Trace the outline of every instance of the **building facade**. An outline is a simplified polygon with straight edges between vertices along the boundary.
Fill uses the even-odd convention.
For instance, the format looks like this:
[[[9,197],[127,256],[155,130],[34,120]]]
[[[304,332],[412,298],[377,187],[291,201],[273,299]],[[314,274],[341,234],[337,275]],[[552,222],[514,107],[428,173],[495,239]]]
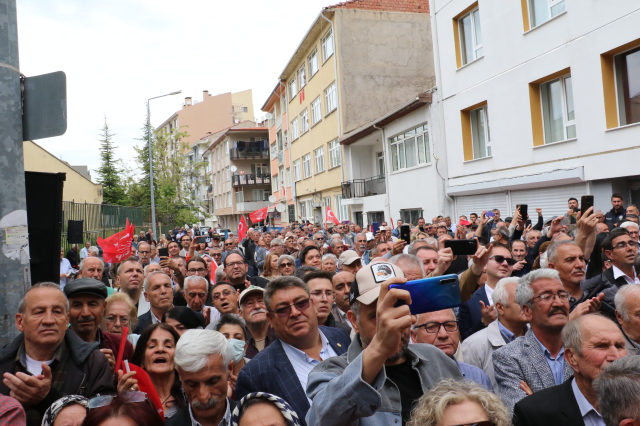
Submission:
[[[568,198],[591,194],[595,196],[595,209],[610,210],[611,193],[622,193],[625,205],[640,202],[640,175],[636,169],[640,152],[640,10],[636,1],[588,2],[577,0],[538,0],[505,2],[462,0],[431,0],[432,24],[438,81],[437,102],[442,103],[443,138],[446,134],[446,166],[443,171],[447,178],[446,195],[454,199],[455,216],[495,208],[504,209],[509,217],[519,203],[529,203],[529,212],[540,206],[545,217],[566,213]]]

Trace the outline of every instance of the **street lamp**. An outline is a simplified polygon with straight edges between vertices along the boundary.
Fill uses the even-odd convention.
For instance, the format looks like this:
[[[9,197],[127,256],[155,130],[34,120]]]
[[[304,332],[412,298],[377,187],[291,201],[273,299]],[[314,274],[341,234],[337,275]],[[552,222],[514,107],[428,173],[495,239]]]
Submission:
[[[179,90],[163,95],[147,99],[147,114],[148,122],[147,120],[148,142],[149,161],[150,171],[150,182],[151,198],[152,220],[152,227],[155,238],[159,241],[156,226],[155,203],[154,194],[153,171],[153,162],[151,140],[150,110],[149,106],[150,100],[172,95],[180,94],[183,91]]]

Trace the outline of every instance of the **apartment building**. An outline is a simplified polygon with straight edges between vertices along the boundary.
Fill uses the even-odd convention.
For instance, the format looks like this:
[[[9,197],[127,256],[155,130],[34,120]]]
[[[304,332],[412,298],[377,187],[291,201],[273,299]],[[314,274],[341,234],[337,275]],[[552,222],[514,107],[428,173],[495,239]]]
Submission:
[[[596,209],[609,210],[612,192],[622,193],[625,203],[640,203],[640,176],[637,165],[640,152],[640,10],[636,0],[605,2],[577,0],[529,0],[502,2],[483,0],[431,0],[431,6],[438,87],[435,101],[442,103],[442,116],[446,141],[446,194],[454,199],[455,215],[468,214],[496,207],[511,215],[517,204],[528,203],[530,212],[539,206],[545,217],[566,213],[568,197],[594,194]]]
[[[249,222],[248,215],[254,211],[271,205],[268,200],[271,193],[271,180],[268,135],[270,130],[266,127],[258,127],[255,122],[247,121],[235,125],[206,137],[208,146],[202,154],[202,159],[208,163],[205,169],[210,177],[210,184],[207,190],[208,211],[215,216],[216,226],[236,230],[242,215],[246,215],[247,224]]]
[[[291,191],[295,206],[295,219],[323,223],[326,206],[330,206],[340,220],[353,220],[348,204],[343,203],[342,184],[345,179],[340,141],[342,137],[403,104],[409,99],[435,85],[428,0],[352,0],[324,8],[314,20],[278,79],[286,88],[284,107],[273,107],[275,117],[273,125],[276,139],[272,139],[272,151],[278,156],[281,152],[277,137],[279,128],[282,134],[283,150],[288,149],[290,156],[288,166],[283,152],[282,169],[272,170],[272,175],[278,175],[280,191],[283,179],[280,171],[284,168],[285,193],[288,187],[287,169],[290,169],[292,184]],[[280,119],[286,116],[287,126],[280,124]],[[270,112],[270,101],[263,108]]]

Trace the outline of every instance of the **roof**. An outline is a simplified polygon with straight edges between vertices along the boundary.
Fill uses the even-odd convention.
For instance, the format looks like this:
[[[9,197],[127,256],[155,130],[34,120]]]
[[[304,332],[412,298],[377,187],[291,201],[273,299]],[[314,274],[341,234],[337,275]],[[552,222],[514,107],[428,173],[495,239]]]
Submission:
[[[280,100],[280,97],[284,96],[285,87],[284,85],[285,81],[279,81],[274,88],[267,99],[264,104],[261,108],[262,111],[267,112],[271,109],[270,106],[274,103],[276,98]]]
[[[424,92],[419,94],[414,98],[408,102],[393,110],[373,121],[345,135],[340,139],[340,143],[344,145],[349,145],[377,131],[379,127],[384,126],[432,102],[432,94],[428,92]]]
[[[412,13],[429,13],[429,0],[349,0],[330,6],[326,9],[334,9],[338,8],[347,9],[355,9],[366,10],[399,12]]]

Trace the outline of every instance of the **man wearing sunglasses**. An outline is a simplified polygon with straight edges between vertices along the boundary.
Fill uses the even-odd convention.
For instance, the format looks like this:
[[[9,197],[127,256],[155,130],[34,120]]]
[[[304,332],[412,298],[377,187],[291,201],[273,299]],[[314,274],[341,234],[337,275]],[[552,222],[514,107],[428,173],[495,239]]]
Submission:
[[[433,312],[420,314],[416,316],[416,323],[411,326],[411,338],[414,343],[423,343],[432,345],[438,348],[450,358],[455,361],[461,373],[465,379],[473,381],[490,391],[494,391],[491,380],[483,370],[475,366],[462,362],[456,360],[454,355],[458,349],[460,342],[460,336],[458,330],[458,323],[455,313],[452,308]]]
[[[492,293],[500,279],[512,276],[513,268],[517,261],[513,259],[510,250],[503,246],[493,246],[489,253],[489,259],[486,265],[486,272],[487,280],[485,284],[475,291],[471,299],[461,305],[459,312],[460,332],[462,341],[474,333],[486,327],[496,319],[496,312],[492,297]]]
[[[515,404],[529,394],[563,383],[572,376],[573,370],[564,358],[564,349],[561,333],[569,318],[569,293],[564,290],[557,271],[549,269],[537,269],[520,278],[516,290],[516,301],[523,311],[531,327],[524,337],[518,339],[492,353],[495,376],[498,386],[498,391],[511,413]]]
[[[253,358],[239,373],[236,384],[236,396],[237,400],[252,392],[267,392],[281,397],[290,404],[303,424],[307,412],[310,406],[310,402],[305,393],[309,373],[313,367],[328,358],[343,354],[351,342],[346,332],[340,329],[318,325],[316,306],[310,294],[308,286],[301,280],[295,277],[280,277],[271,281],[264,293],[264,302],[267,309],[267,316],[276,334],[279,338]]]
[[[415,320],[406,304],[395,306],[398,301],[411,302],[409,292],[396,288],[389,290],[389,284],[404,284],[406,280],[403,272],[398,266],[385,262],[375,261],[358,271],[350,290],[350,309],[347,314],[357,335],[352,341],[346,354],[323,361],[308,376],[307,395],[313,402],[306,419],[308,425],[325,426],[345,426],[349,425],[372,426],[401,425],[409,421],[414,403],[426,392],[443,379],[463,379],[455,362],[434,346],[410,344],[410,327]]]

